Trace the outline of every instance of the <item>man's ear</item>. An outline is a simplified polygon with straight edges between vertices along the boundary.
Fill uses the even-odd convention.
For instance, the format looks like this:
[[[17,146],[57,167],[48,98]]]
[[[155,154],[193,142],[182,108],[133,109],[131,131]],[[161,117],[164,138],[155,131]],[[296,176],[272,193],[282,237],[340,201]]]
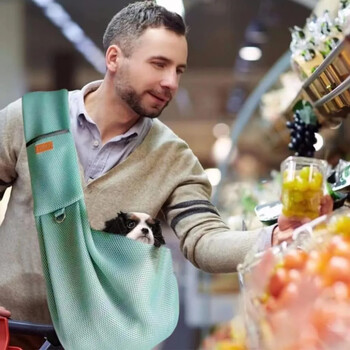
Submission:
[[[110,45],[107,50],[105,55],[106,65],[107,69],[112,72],[116,72],[118,68],[122,53],[118,45],[112,44],[114,45]]]

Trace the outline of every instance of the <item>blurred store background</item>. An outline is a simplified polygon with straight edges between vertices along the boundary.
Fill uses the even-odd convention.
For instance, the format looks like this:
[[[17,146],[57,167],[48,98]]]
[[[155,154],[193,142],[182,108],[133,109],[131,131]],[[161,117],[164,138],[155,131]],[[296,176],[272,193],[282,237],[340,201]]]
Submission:
[[[250,215],[259,198],[269,200],[278,197],[276,173],[282,160],[291,154],[287,146],[289,141],[283,113],[300,88],[300,82],[288,68],[275,80],[272,88],[262,96],[237,141],[237,145],[231,149],[233,131],[237,122],[237,117],[245,101],[279,59],[288,51],[291,40],[290,28],[297,25],[302,27],[313,9],[325,6],[331,10],[337,6],[338,1],[296,0],[186,0],[178,2],[178,10],[182,11],[190,30],[188,35],[189,49],[188,69],[183,77],[177,96],[161,116],[161,120],[189,144],[210,176],[215,190],[218,184],[226,186],[225,195],[219,194],[216,200],[233,228],[240,228],[243,223],[251,228],[261,224]],[[0,109],[29,90],[78,89],[91,80],[99,79],[103,76],[102,37],[106,24],[113,14],[132,1],[122,0],[54,0],[0,0]],[[239,304],[235,296],[239,286],[235,277],[208,276],[187,265],[172,234],[168,233],[169,246],[173,248],[175,265],[179,280],[182,303],[182,312],[177,330],[160,348],[167,350],[197,350],[204,334],[212,325],[231,318]],[[320,151],[325,158],[348,152],[349,136],[347,121],[340,129],[326,131],[324,137],[327,141]],[[227,170],[223,176],[219,170],[225,162]],[[0,221],[4,213],[5,205],[3,201],[0,211]],[[177,0],[169,0],[168,6],[176,6]]]

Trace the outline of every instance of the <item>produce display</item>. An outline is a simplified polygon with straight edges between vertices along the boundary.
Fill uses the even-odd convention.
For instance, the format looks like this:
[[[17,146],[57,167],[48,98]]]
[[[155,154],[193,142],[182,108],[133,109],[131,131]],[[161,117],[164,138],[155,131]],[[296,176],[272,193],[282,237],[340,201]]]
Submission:
[[[200,350],[249,350],[246,346],[246,334],[244,325],[243,320],[239,317],[235,317],[232,321],[217,325],[211,331],[209,336],[205,338],[201,345]]]
[[[256,326],[254,336],[259,338],[259,349],[266,350],[319,350],[350,349],[350,210],[343,208],[329,215],[314,221],[299,229],[300,237],[296,236],[296,241],[290,246],[271,249],[262,256],[258,256],[239,268],[244,284],[243,293],[246,299],[248,322],[254,322]],[[304,231],[309,233],[308,237],[300,234]]]
[[[313,157],[315,152],[315,145],[317,140],[315,135],[319,130],[321,126],[317,119],[312,107],[309,103],[304,101],[300,101],[294,108],[293,121],[287,121],[286,126],[290,129],[291,137],[291,141],[288,146],[290,150],[294,150],[296,156],[300,156]]]
[[[223,185],[223,189],[219,204],[218,205],[220,212],[228,226],[233,230],[242,230],[242,228],[249,230],[251,230],[263,227],[263,225],[256,214],[255,210],[256,206],[266,203],[270,203],[279,199],[280,195],[280,173],[276,171],[271,171],[270,179],[260,183],[253,181],[235,181]]]
[[[292,66],[299,76],[301,80],[304,80],[310,76],[344,37],[345,35],[349,34],[349,27],[350,1],[346,0],[347,1],[342,1],[336,18],[331,18],[328,11],[325,11],[323,15],[319,17],[313,15],[308,18],[305,27],[303,28],[296,26],[292,29],[292,40],[290,46],[292,54]]]

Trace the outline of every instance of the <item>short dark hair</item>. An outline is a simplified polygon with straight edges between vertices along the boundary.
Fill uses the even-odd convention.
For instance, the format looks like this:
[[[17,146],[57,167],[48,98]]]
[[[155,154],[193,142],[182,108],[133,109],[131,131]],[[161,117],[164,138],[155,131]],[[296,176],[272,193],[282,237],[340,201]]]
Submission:
[[[187,28],[182,17],[176,13],[169,11],[165,8],[156,4],[155,1],[139,1],[130,4],[116,14],[109,23],[103,37],[103,48],[106,51],[110,45],[115,44],[119,45],[126,56],[130,55],[132,50],[134,41],[141,36],[146,29],[153,28],[163,27],[180,35],[186,36],[187,32]]]

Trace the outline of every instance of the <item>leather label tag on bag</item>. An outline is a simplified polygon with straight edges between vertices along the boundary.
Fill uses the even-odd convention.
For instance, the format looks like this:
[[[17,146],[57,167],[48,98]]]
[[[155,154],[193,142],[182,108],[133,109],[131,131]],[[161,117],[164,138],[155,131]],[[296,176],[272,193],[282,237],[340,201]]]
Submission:
[[[51,141],[49,141],[44,143],[36,145],[35,148],[35,153],[37,154],[52,150],[53,148],[53,142]]]

